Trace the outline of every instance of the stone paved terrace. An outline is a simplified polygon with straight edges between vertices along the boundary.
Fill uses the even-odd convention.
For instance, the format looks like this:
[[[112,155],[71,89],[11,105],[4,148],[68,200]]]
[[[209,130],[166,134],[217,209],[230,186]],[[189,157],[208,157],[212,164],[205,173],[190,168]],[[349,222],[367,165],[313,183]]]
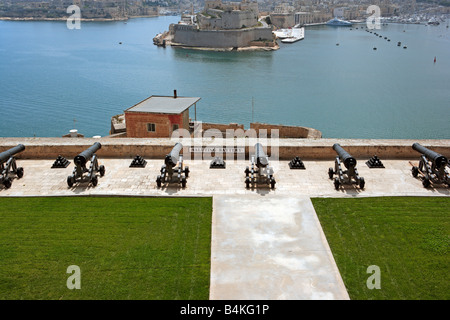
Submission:
[[[26,170],[23,178],[14,180],[10,190],[0,186],[0,197],[41,196],[84,196],[88,195],[161,196],[213,196],[210,299],[345,299],[349,298],[309,197],[426,196],[450,196],[449,188],[423,188],[421,181],[412,177],[410,161],[417,163],[420,155],[411,148],[413,140],[344,140],[338,139],[302,140],[279,140],[281,161],[271,161],[277,182],[275,191],[264,185],[254,189],[246,189],[244,169],[249,165],[248,160],[226,160],[226,169],[209,169],[210,160],[186,160],[184,164],[190,167],[190,173],[185,190],[177,186],[158,188],[155,181],[165,157],[175,143],[167,139],[150,140],[138,139],[0,138],[0,152],[23,142],[26,149],[16,162]],[[74,168],[73,157],[97,140],[104,146],[98,153],[100,163],[106,167],[106,175],[100,178],[97,187],[89,186],[85,183],[68,188],[66,180]],[[337,141],[358,159],[357,169],[366,182],[364,191],[355,186],[345,186],[336,192],[332,181],[328,177],[328,168],[334,166],[335,154],[331,147]],[[420,143],[448,156],[450,148],[450,140],[419,140]],[[385,169],[369,169],[365,163],[374,153],[380,157]],[[72,162],[65,169],[50,169],[59,153]],[[301,156],[307,170],[290,170],[288,164],[294,156]],[[143,155],[147,161],[146,168],[128,168],[135,154]]]
[[[383,160],[384,169],[369,169],[362,158],[357,165],[360,176],[364,177],[366,183],[363,191],[353,185],[343,186],[338,192],[334,188],[333,182],[328,177],[328,168],[334,166],[334,160],[320,161],[304,160],[306,170],[291,170],[288,165],[289,161],[271,162],[277,183],[274,191],[265,185],[252,189],[245,189],[245,167],[249,165],[248,161],[226,161],[226,169],[209,169],[209,161],[186,161],[185,165],[189,166],[190,172],[185,190],[175,184],[158,188],[156,184],[156,178],[164,160],[147,160],[146,168],[129,168],[132,159],[105,159],[99,158],[99,164],[106,166],[106,173],[104,177],[99,178],[98,186],[94,187],[86,183],[76,184],[70,189],[67,185],[66,180],[74,168],[73,159],[69,159],[72,163],[65,169],[51,169],[54,160],[17,160],[18,166],[24,167],[24,177],[20,179],[13,179],[12,188],[6,189],[0,185],[0,196],[29,196],[112,195],[161,196],[201,196],[258,194],[262,196],[269,194],[294,196],[299,195],[313,197],[379,196],[449,196],[449,188],[423,188],[421,181],[412,177],[411,172],[411,166],[407,160]],[[414,164],[418,159],[411,159]]]
[[[272,143],[278,147],[280,161],[271,161],[277,183],[274,191],[264,186],[251,190],[245,189],[245,167],[249,165],[249,160],[227,160],[224,154],[227,169],[209,169],[210,160],[185,159],[185,165],[189,166],[191,173],[185,190],[174,186],[157,188],[155,180],[164,161],[164,157],[172,148],[175,142],[171,139],[51,138],[0,138],[0,152],[22,143],[27,148],[18,155],[18,165],[25,168],[25,174],[22,179],[13,181],[13,185],[9,191],[0,186],[0,196],[67,195],[102,195],[183,196],[206,196],[224,194],[281,194],[288,195],[297,194],[315,197],[409,195],[413,196],[448,195],[448,188],[423,188],[421,181],[412,177],[409,161],[417,163],[420,155],[410,147],[414,142],[418,142],[446,156],[450,156],[450,140],[377,140],[355,139],[293,139],[265,140],[268,145]],[[103,146],[97,153],[100,163],[106,166],[106,175],[100,179],[97,188],[83,184],[68,188],[66,180],[73,170],[73,157],[98,140]],[[328,167],[333,167],[336,154],[332,148],[333,143],[339,143],[358,160],[357,169],[366,182],[364,190],[351,186],[344,186],[337,192],[327,174]],[[233,141],[216,140],[212,142],[204,141],[203,146],[234,145],[238,149],[245,150],[246,159],[256,140],[237,139]],[[386,169],[369,169],[365,162],[376,153],[382,161]],[[50,169],[52,164],[59,154],[71,161],[69,167],[62,169]],[[298,155],[306,165],[306,170],[290,170],[288,166],[289,160]],[[146,168],[128,168],[132,160],[137,153],[147,160]],[[185,150],[189,150],[189,146],[202,146],[200,139],[182,139]]]

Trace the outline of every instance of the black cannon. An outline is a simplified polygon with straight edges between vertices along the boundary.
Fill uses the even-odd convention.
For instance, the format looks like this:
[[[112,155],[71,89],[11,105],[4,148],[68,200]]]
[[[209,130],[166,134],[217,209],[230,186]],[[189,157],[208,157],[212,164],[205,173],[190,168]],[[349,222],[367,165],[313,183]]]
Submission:
[[[156,182],[158,187],[162,187],[162,183],[170,183],[175,182],[179,184],[184,188],[186,187],[187,179],[189,175],[189,167],[187,166],[184,167],[183,160],[183,156],[179,154],[183,147],[182,143],[176,143],[170,153],[165,156],[165,162],[160,171],[160,175],[157,176]],[[173,174],[176,173],[176,175]]]
[[[421,154],[421,155],[418,167],[413,165],[412,170],[412,175],[417,178],[420,172],[421,175],[422,183],[425,188],[429,187],[431,183],[436,184],[447,184],[447,186],[450,186],[450,177],[446,170],[446,166],[448,166],[448,159],[444,156],[423,146],[418,143],[414,143],[412,146],[413,149]]]
[[[258,142],[255,146],[255,154],[251,156],[251,165],[249,169],[248,165],[245,170],[245,182],[246,188],[252,187],[258,184],[269,184],[272,189],[274,189],[276,183],[275,179],[273,175],[273,168],[269,166],[269,161],[268,156],[264,153],[263,146]]]
[[[68,186],[71,187],[73,186],[75,182],[86,182],[91,183],[95,187],[98,183],[98,178],[97,173],[99,173],[101,177],[105,175],[105,167],[102,165],[98,166],[98,159],[96,153],[101,147],[101,143],[97,142],[90,147],[79,154],[74,158],[75,167],[73,171],[72,175],[68,176],[67,181]],[[86,165],[88,161],[90,161],[90,165],[88,169]],[[83,174],[87,173],[87,175]]]
[[[24,174],[24,169],[21,167],[17,167],[15,155],[25,150],[25,146],[21,144],[1,153],[0,154],[0,181],[6,188],[10,188],[12,184],[11,174],[15,174],[19,180]]]
[[[335,150],[338,155],[335,160],[335,168],[329,168],[328,173],[330,179],[333,179],[334,175],[338,175],[334,179],[334,186],[337,191],[342,184],[351,184],[356,183],[362,189],[364,188],[365,184],[364,178],[359,176],[356,166],[357,162],[355,158],[353,157],[344,149],[337,143],[333,145],[333,149]],[[343,170],[342,166],[341,166],[342,162],[347,170]]]

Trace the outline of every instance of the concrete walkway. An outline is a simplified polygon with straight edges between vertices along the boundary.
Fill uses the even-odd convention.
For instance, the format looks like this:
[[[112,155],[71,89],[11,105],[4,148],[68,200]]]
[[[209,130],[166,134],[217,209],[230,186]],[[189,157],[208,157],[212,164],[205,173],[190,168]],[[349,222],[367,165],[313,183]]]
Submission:
[[[210,299],[219,300],[233,299],[240,300],[266,299],[271,300],[280,299],[284,300],[293,299],[297,300],[314,299],[349,299],[348,295],[310,199],[303,196],[294,197],[267,195],[263,196],[247,196],[231,195],[229,196],[214,196],[213,205],[212,241]]]

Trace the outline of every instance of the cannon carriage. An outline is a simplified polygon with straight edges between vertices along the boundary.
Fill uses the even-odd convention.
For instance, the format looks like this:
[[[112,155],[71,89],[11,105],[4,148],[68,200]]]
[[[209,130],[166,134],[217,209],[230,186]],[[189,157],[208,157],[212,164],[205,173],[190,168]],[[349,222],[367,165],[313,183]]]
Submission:
[[[352,156],[344,149],[337,143],[333,145],[333,149],[336,151],[337,155],[335,159],[335,165],[334,169],[330,167],[328,171],[329,178],[332,180],[334,176],[334,185],[337,191],[341,185],[346,184],[357,184],[362,190],[365,185],[365,181],[363,177],[360,177],[358,171],[356,167],[357,162],[355,158]],[[347,170],[342,169],[342,162],[343,164]]]
[[[20,144],[15,147],[9,149],[1,153],[0,154],[0,181],[7,189],[11,187],[12,183],[12,175],[14,175],[19,179],[23,177],[24,171],[23,167],[17,167],[15,155],[25,150],[25,146],[22,144]]]
[[[446,169],[449,163],[446,157],[438,153],[423,146],[418,143],[414,143],[412,146],[413,149],[421,154],[418,166],[412,166],[412,175],[416,178],[420,176],[423,185],[426,189],[432,184],[441,185],[445,184],[450,187],[450,177]]]
[[[259,143],[255,143],[255,154],[251,156],[251,167],[247,166],[245,170],[245,182],[246,188],[254,187],[259,184],[265,184],[270,185],[271,189],[275,188],[276,181],[274,177],[274,173],[273,169],[269,164],[269,160],[268,156],[264,153],[263,146]]]
[[[164,184],[176,183],[182,186],[182,188],[185,188],[187,183],[187,179],[189,176],[189,166],[184,166],[183,159],[183,155],[179,155],[183,147],[182,143],[176,143],[169,154],[166,155],[164,162],[160,170],[160,175],[157,176],[156,181],[158,188],[159,188]]]
[[[77,182],[86,182],[91,183],[95,187],[98,183],[98,177],[97,173],[99,173],[101,177],[105,175],[105,167],[98,164],[98,158],[95,153],[101,148],[101,144],[97,142],[93,144],[93,145],[76,156],[75,155],[74,161],[75,167],[73,171],[72,175],[68,176],[67,181],[68,186],[71,187]],[[88,169],[86,165],[88,161],[90,161],[90,165]]]

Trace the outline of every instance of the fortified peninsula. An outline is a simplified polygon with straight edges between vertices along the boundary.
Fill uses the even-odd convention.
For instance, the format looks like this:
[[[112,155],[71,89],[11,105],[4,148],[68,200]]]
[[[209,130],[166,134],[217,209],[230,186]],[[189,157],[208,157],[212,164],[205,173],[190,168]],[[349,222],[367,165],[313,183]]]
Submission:
[[[224,3],[220,0],[205,0],[205,5],[204,10],[196,15],[192,14],[184,14],[178,24],[170,24],[169,31],[157,35],[154,39],[154,44],[162,46],[170,45],[195,49],[220,51],[243,50],[275,50],[279,48],[275,38],[272,33],[272,28],[263,21],[258,20],[259,13],[258,8],[258,3],[245,0],[241,2],[228,2]]]

